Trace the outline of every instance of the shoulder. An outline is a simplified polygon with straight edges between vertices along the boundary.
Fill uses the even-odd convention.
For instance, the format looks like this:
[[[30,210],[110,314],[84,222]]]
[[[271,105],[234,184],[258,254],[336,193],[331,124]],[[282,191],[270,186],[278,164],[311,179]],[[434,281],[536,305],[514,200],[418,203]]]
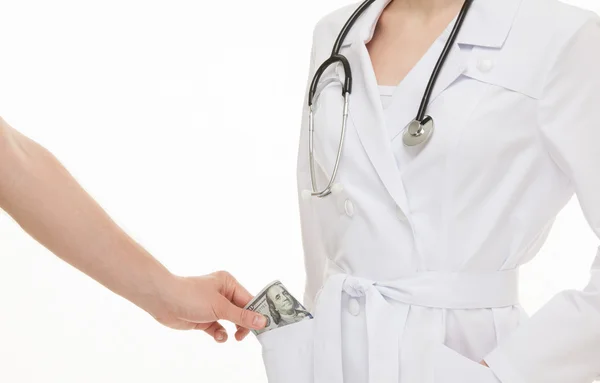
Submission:
[[[313,53],[316,57],[327,56],[330,52],[333,45],[343,26],[352,14],[359,6],[362,2],[353,2],[353,3],[337,9],[328,13],[321,17],[315,25],[313,31],[313,39],[312,43],[313,49]]]
[[[514,17],[509,35],[501,49],[497,52],[499,61],[504,63],[504,69],[500,75],[503,81],[535,98],[541,97],[550,73],[555,67],[557,61],[562,60],[567,50],[574,52],[572,48],[574,43],[582,35],[588,35],[585,41],[594,41],[594,29],[600,30],[600,17],[594,12],[564,3],[559,0],[521,0],[520,7]],[[577,52],[578,57],[586,52]],[[600,45],[600,41],[593,45]]]
[[[353,2],[353,3],[336,9],[321,17],[315,25],[313,35],[318,38],[329,37],[335,39],[344,24],[355,10],[356,10],[362,2]]]
[[[528,30],[531,36],[526,38],[530,47],[537,52],[542,64],[543,72],[547,78],[551,71],[556,70],[557,63],[561,65],[568,63],[568,68],[573,63],[579,60],[588,60],[594,52],[598,52],[600,45],[600,16],[592,11],[567,4],[559,0],[523,0],[524,9],[520,21],[520,30]]]
[[[600,25],[600,16],[593,11],[581,8],[573,5],[567,4],[560,0],[522,0],[521,8],[517,14],[513,26],[515,33],[515,37],[528,44],[534,44],[551,51],[555,51],[559,50],[566,44],[583,28],[587,25],[594,24]]]

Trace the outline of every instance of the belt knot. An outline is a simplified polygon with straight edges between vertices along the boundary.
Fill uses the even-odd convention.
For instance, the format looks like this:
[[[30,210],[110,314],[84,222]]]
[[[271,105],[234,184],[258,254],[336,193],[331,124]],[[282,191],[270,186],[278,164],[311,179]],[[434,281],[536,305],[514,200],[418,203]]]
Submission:
[[[365,296],[368,290],[374,286],[376,282],[366,279],[352,276],[348,275],[344,281],[343,286],[343,290],[350,296],[354,298],[360,298]]]

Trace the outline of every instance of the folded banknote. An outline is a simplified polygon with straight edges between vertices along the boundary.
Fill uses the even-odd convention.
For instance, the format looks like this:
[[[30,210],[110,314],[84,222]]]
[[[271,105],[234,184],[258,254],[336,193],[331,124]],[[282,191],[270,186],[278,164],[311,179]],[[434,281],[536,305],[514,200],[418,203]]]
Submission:
[[[285,287],[280,281],[274,281],[264,288],[251,302],[246,305],[245,309],[260,313],[267,318],[267,323],[266,327],[260,330],[251,330],[255,335],[304,320],[312,319],[313,317],[305,308]]]

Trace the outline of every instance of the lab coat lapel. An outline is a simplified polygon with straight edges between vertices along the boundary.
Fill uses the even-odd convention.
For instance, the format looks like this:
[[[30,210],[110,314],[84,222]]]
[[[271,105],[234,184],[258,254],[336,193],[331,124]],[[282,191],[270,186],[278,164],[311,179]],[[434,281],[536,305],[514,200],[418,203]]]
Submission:
[[[466,71],[473,46],[488,49],[498,49],[502,47],[511,29],[513,19],[522,0],[504,0],[500,2],[489,0],[474,0],[463,24],[445,62],[442,67],[432,92],[429,104],[433,103],[440,94],[450,86]],[[443,46],[448,40],[457,18],[442,33],[442,37],[435,42],[438,46],[438,57],[441,53]]]
[[[502,47],[510,31],[517,10],[522,0],[505,0],[501,2],[490,0],[474,0],[463,25],[440,71],[428,103],[428,107],[465,72],[468,68],[474,47],[480,47],[486,49],[498,49]],[[390,109],[395,113],[393,120],[397,122],[397,126],[391,129],[392,138],[399,139],[398,135],[402,133],[409,123],[416,117],[428,80],[456,22],[456,17],[435,42],[422,61],[416,64],[424,68],[415,67],[417,71],[411,72],[400,85]]]
[[[408,212],[407,200],[403,184],[395,160],[391,146],[391,141],[387,132],[382,107],[380,103],[376,79],[371,63],[369,54],[364,43],[360,40],[354,42],[347,53],[347,57],[351,64],[354,81],[349,110],[350,119],[355,127],[362,145],[371,162],[383,184],[395,202],[404,212]]]
[[[443,49],[445,41],[436,40],[431,48],[413,70],[408,75],[399,86],[398,90],[394,96],[393,103],[389,109],[393,115],[392,120],[396,123],[391,129],[392,139],[400,139],[399,135],[403,132],[408,125],[417,115],[419,107],[432,71]],[[467,68],[469,49],[454,44],[440,72],[431,94],[428,105],[434,102],[437,97],[461,76]]]
[[[450,86],[464,73],[467,68],[467,64],[469,56],[470,49],[462,47],[455,43],[452,48],[440,72],[431,94],[429,104],[433,103],[440,94]]]
[[[345,53],[350,63],[354,80],[350,104],[350,120],[354,125],[364,149],[383,184],[398,206],[410,218],[406,191],[394,156],[390,134],[386,126],[377,86],[377,81],[365,43],[373,34],[378,17],[390,0],[377,0],[365,14],[349,35],[345,47],[349,48]],[[501,48],[511,28],[514,16],[522,0],[475,0],[462,28],[444,64],[434,87],[429,102],[429,106],[466,71],[470,55],[474,46],[490,48]],[[423,76],[422,86],[414,85],[415,89],[420,88],[421,92],[408,91],[405,98],[406,104],[394,107],[398,112],[398,134],[402,131],[416,115],[430,72]],[[454,22],[444,32],[433,51],[436,60],[449,36]]]

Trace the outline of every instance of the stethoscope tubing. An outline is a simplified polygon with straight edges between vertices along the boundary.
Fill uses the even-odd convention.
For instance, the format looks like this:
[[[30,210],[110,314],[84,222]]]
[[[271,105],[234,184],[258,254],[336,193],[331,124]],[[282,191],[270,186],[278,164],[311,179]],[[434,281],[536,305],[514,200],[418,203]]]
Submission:
[[[311,82],[308,95],[309,117],[309,156],[312,196],[323,197],[330,194],[335,181],[341,158],[347,123],[349,99],[352,89],[352,75],[350,63],[345,56],[340,53],[342,45],[349,32],[359,18],[375,0],[365,0],[352,14],[345,23],[335,41],[330,57],[321,64],[316,71]],[[333,170],[329,181],[325,189],[318,191],[316,181],[314,151],[314,103],[320,79],[326,70],[335,63],[342,64],[344,72],[344,80],[342,84],[342,95],[344,99],[344,103],[341,134]],[[426,110],[438,77],[460,31],[473,0],[465,0],[450,34],[433,70],[423,94],[416,118],[412,121],[403,137],[404,144],[408,146],[418,145],[428,140],[433,131],[434,123],[432,117],[426,115]]]

